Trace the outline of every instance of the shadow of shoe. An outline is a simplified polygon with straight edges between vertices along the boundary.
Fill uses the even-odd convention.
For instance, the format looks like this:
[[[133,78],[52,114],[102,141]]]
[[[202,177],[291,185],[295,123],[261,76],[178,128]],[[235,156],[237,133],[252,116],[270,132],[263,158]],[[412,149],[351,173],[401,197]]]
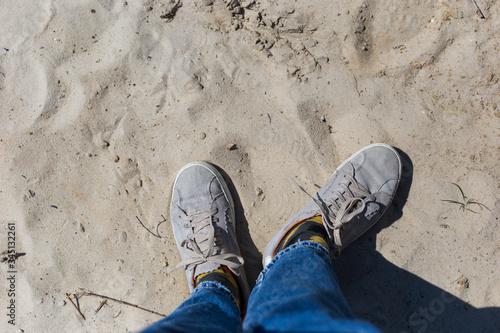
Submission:
[[[245,261],[244,267],[246,276],[249,284],[250,290],[254,287],[257,279],[262,269],[262,255],[251,238],[248,225],[248,221],[246,220],[244,210],[235,187],[232,181],[225,171],[215,165],[217,169],[221,174],[226,182],[231,193],[235,207],[235,227],[241,254]]]
[[[402,210],[407,200],[412,182],[413,166],[410,158],[405,153],[397,149],[403,161],[403,172],[400,186],[393,203],[384,216],[374,227],[343,252],[339,259],[334,261],[334,265],[342,291],[355,316],[360,319],[367,320],[386,332],[500,332],[500,308],[494,307],[477,309],[446,291],[395,265],[384,258],[375,248],[375,238],[378,233],[402,217]]]

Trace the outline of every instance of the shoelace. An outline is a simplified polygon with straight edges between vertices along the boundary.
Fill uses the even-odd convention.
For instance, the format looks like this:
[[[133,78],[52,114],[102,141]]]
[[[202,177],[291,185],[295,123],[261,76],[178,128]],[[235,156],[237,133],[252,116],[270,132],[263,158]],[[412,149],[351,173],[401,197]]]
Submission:
[[[242,257],[232,253],[216,254],[222,244],[222,240],[218,242],[213,224],[212,222],[218,222],[214,216],[218,212],[217,208],[214,208],[205,210],[188,213],[180,218],[186,221],[185,228],[192,228],[193,232],[189,233],[186,239],[181,243],[182,251],[190,257],[180,262],[172,271],[184,266],[186,270],[194,266],[206,263],[212,263],[226,266],[232,270],[237,275],[237,269],[243,265],[244,261]],[[200,232],[205,229],[207,232]]]
[[[365,197],[375,202],[375,197],[364,187],[355,180],[353,176],[349,175],[344,176],[349,180],[350,184],[340,183],[340,187],[344,190],[343,194],[338,191],[334,191],[331,197],[324,199],[317,194],[315,198],[308,193],[304,188],[294,181],[297,186],[316,203],[321,211],[317,212],[321,214],[325,228],[329,236],[334,242],[337,247],[335,250],[337,256],[342,248],[342,243],[340,235],[340,231],[344,225],[350,222],[354,217],[362,212],[366,208]]]

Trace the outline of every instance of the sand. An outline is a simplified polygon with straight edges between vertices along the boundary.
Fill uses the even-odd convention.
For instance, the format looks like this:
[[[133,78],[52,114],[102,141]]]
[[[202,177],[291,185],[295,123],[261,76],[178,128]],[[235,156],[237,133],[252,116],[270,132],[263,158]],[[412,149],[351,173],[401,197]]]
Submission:
[[[1,215],[0,252],[8,249],[8,227],[15,227],[15,251],[24,254],[15,261],[14,297],[9,296],[11,274],[7,262],[0,263],[1,332],[133,332],[162,317],[133,307],[109,301],[95,314],[102,299],[85,295],[78,298],[84,321],[66,297],[84,290],[129,302],[167,315],[190,295],[183,270],[170,271],[180,260],[170,226],[169,205],[174,177],[183,164],[196,160],[210,161],[225,171],[237,205],[237,230],[251,287],[261,270],[261,253],[274,233],[309,200],[289,179],[293,178],[311,192],[325,181],[343,160],[369,143],[384,142],[399,148],[404,161],[404,173],[398,195],[390,211],[376,227],[350,246],[334,264],[344,293],[355,314],[388,332],[492,332],[500,329],[499,118],[500,4],[492,0],[477,0],[486,19],[480,19],[470,1],[383,1],[367,0],[267,1],[185,0],[173,18],[162,18],[174,5],[168,1],[3,1],[0,5],[0,189]],[[456,182],[468,196],[487,206],[468,205],[476,214],[441,199],[462,200]],[[15,325],[9,324],[8,310],[11,299],[15,302]],[[148,232],[139,221],[158,235]],[[237,149],[223,148],[234,143]]]

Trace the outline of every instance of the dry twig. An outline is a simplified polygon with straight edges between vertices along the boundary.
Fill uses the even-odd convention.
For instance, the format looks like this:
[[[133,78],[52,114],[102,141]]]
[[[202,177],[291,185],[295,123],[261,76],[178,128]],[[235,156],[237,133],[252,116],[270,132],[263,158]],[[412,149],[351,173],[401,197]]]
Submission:
[[[18,253],[20,252],[11,253],[7,250],[0,253],[0,262],[4,262],[8,261],[9,262],[13,262],[19,258],[20,257],[25,255],[25,253]]]
[[[471,0],[474,7],[476,11],[476,13],[481,19],[485,19],[485,17],[480,9],[477,4],[475,0]]]
[[[107,300],[103,300],[102,302],[101,300],[99,307],[96,309],[95,314],[97,314],[100,310],[107,302]]]
[[[71,295],[68,293],[66,293],[66,296],[68,299],[78,312],[79,314],[83,319],[84,320],[86,320],[85,316],[83,314],[77,306],[73,301],[71,298]]]
[[[357,93],[359,97],[360,95],[360,93],[358,89],[358,83],[356,78],[353,74],[352,76],[355,84],[355,90]]]
[[[165,222],[166,222],[166,218],[162,215],[163,221],[161,221],[157,224],[156,229],[156,234],[154,233],[145,226],[139,218],[137,215],[136,218],[142,226],[142,227],[146,229],[149,233],[158,238],[163,238],[160,235],[158,230],[160,225]]]
[[[165,316],[167,315],[159,313],[155,311],[147,309],[137,305],[124,301],[113,298],[106,296],[97,294],[90,292],[84,292],[86,291],[82,292],[76,293],[76,295],[83,296],[91,296],[113,301],[122,304],[134,307],[163,317],[167,317]]]

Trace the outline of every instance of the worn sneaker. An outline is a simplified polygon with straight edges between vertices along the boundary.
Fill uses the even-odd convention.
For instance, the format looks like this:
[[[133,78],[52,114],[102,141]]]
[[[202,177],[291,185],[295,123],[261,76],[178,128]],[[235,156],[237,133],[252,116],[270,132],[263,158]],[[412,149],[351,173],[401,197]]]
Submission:
[[[184,267],[191,293],[196,286],[196,277],[202,274],[211,272],[225,265],[235,276],[244,300],[248,299],[249,289],[243,267],[244,261],[241,256],[235,233],[235,219],[234,204],[228,188],[223,178],[213,165],[205,162],[193,162],[186,165],[179,171],[174,184],[170,211],[174,235],[180,252],[182,260],[174,269]]]
[[[310,196],[303,188],[298,187],[313,199],[306,206],[287,222],[285,226],[272,237],[265,249],[263,256],[263,262],[264,268],[270,262],[276,253],[277,248],[283,238],[296,224],[310,217],[321,215],[323,223],[330,241],[330,246],[334,256],[338,256],[341,250],[345,248],[363,234],[378,221],[392,201],[400,181],[402,164],[399,155],[393,147],[382,143],[378,143],[367,146],[350,157],[339,166],[325,185],[317,192],[315,197]]]

